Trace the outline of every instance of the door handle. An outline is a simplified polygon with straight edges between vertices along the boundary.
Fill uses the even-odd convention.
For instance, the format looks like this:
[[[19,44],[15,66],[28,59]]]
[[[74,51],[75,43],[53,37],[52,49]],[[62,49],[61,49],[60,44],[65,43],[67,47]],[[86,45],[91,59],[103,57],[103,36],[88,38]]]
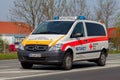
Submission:
[[[88,42],[89,41],[85,39],[84,42]]]

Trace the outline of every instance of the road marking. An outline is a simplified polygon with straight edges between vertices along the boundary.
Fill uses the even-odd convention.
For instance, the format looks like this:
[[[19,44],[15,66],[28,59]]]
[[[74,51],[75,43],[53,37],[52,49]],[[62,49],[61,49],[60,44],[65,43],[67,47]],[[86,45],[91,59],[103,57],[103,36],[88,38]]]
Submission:
[[[0,78],[0,80],[5,80],[5,78]]]
[[[82,69],[84,68],[80,69],[76,69],[68,71],[64,71],[56,72],[47,73],[39,74],[32,75],[22,76],[17,77],[5,78],[2,80],[9,80],[16,79],[20,79],[21,77],[21,79],[26,78],[30,77],[28,78],[33,77],[41,76],[54,75],[66,73],[70,73],[74,72],[83,71],[93,70],[104,69],[109,68],[116,67],[120,66],[119,64],[115,64],[113,65],[107,65],[103,67],[94,67],[86,68]]]
[[[120,64],[120,59],[116,60],[111,60],[107,61],[107,63],[111,63],[114,64],[115,63]]]
[[[47,70],[31,70],[19,69],[15,68],[17,69],[6,69],[0,70],[0,73],[4,74],[5,73],[30,73],[35,72],[33,73],[38,72],[50,72],[50,69],[49,71]]]
[[[120,65],[120,59],[116,60],[109,60],[107,61],[107,65],[103,67],[98,67],[98,66],[83,68],[75,69],[68,71],[64,71],[58,70],[60,71],[48,70],[39,70],[35,69],[37,70],[33,70],[27,69],[29,70],[17,68],[8,69],[4,69],[0,70],[0,74],[4,74],[4,72],[7,76],[7,73],[14,74],[18,73],[19,74],[23,74],[21,73],[25,74],[23,73],[27,74],[26,76],[24,75],[23,77],[22,75],[14,77],[12,76],[11,78],[11,76],[7,78],[8,77],[2,77],[1,75],[0,80],[8,80],[17,79],[21,79],[31,77],[43,76],[52,75],[60,74],[69,73],[81,71],[95,70],[102,69],[110,68],[115,67],[119,67]],[[33,74],[28,74],[26,73],[33,73]],[[38,74],[34,74],[34,71],[36,73]]]
[[[0,72],[0,73],[4,74],[9,73],[27,73],[32,72],[30,73],[35,72],[48,72],[46,71],[37,71],[33,70],[31,71],[8,71]]]
[[[5,68],[10,67],[12,66],[0,66],[0,68]]]
[[[18,66],[20,64],[12,63],[6,63],[8,64],[2,63],[2,65],[0,67],[1,68],[9,67],[13,67],[14,64],[14,67]]]
[[[10,71],[17,70],[21,70],[23,69],[14,68],[12,69],[4,69],[0,70],[0,72],[5,71]]]

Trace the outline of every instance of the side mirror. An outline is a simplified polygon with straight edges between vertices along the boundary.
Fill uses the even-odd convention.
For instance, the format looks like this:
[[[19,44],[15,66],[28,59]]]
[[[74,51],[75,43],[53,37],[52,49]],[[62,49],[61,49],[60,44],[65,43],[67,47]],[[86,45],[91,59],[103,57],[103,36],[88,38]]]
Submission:
[[[83,37],[83,33],[77,33],[71,36],[72,38]]]

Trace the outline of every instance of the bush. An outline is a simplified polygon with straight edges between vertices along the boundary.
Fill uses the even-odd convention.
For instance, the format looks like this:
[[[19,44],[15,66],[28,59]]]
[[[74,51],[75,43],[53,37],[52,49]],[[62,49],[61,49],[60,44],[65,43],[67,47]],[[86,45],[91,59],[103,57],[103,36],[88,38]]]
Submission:
[[[0,52],[5,52],[3,53],[8,52],[8,42],[6,40],[2,40],[0,37]]]

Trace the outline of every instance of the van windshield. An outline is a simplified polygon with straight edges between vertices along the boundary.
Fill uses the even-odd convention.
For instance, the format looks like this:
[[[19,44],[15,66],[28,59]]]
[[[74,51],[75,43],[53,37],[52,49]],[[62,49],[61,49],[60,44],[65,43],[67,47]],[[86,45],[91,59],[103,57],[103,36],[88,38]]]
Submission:
[[[73,25],[74,21],[47,21],[49,22],[44,22],[35,29],[32,34],[67,34],[72,25]]]

